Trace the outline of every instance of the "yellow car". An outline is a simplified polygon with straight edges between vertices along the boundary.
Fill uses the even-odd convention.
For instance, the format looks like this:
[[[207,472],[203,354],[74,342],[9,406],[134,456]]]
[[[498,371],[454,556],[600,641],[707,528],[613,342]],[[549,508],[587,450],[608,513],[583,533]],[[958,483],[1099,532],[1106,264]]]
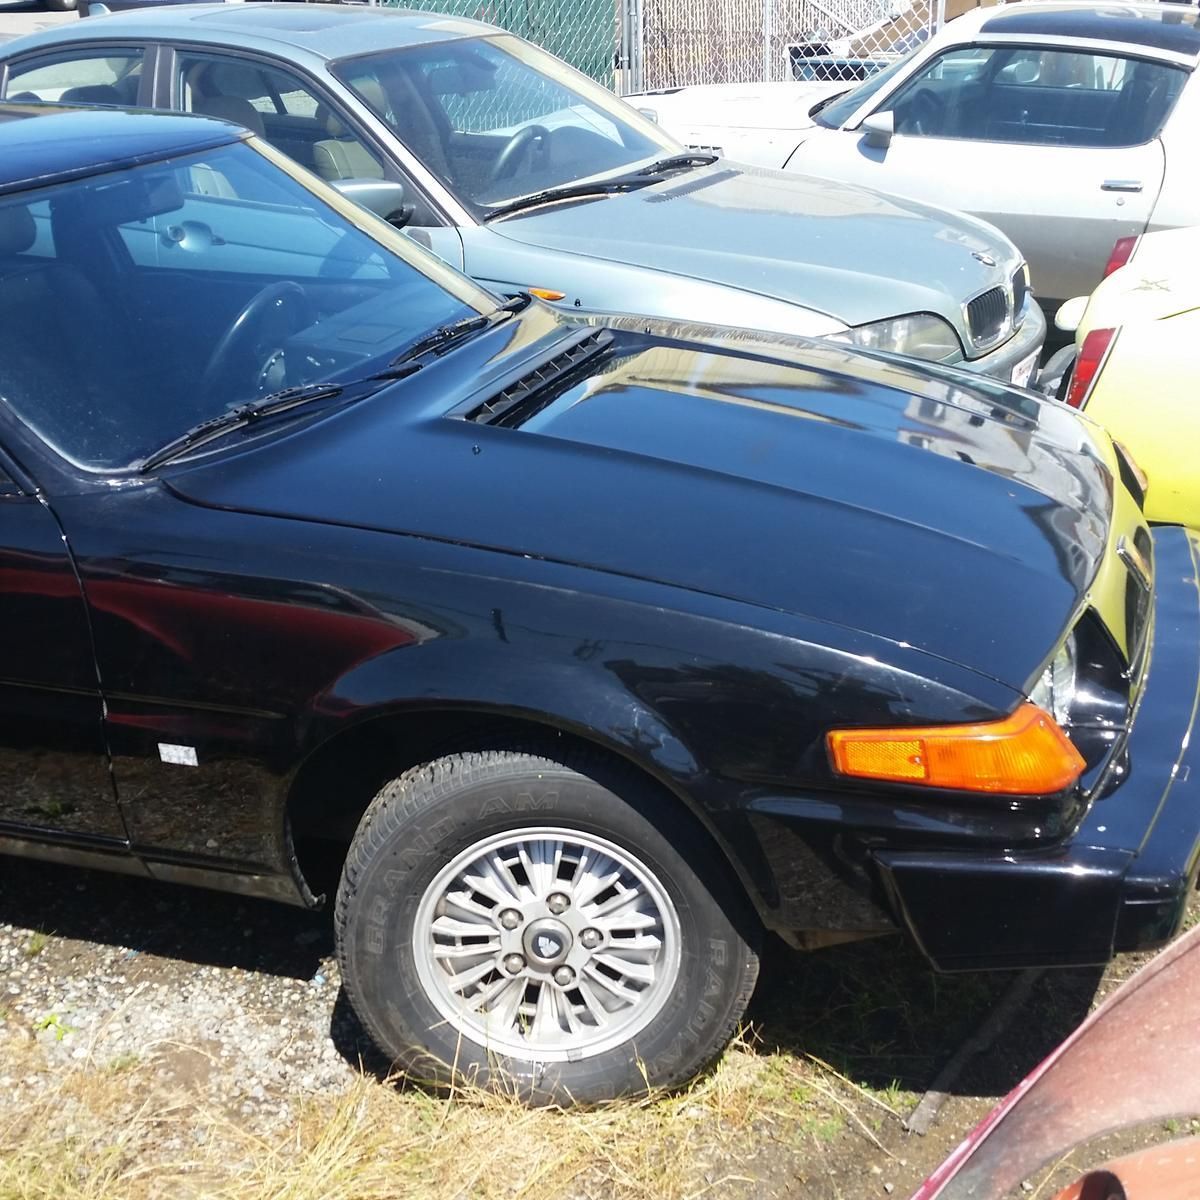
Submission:
[[[1200,527],[1200,376],[1196,365],[1200,349],[1200,227],[1188,227],[1118,241],[1103,279],[1091,296],[1066,301],[1055,318],[1060,330],[1074,331],[1075,347],[1063,356],[1069,363],[1050,361],[1041,378],[1042,386],[1104,426],[1115,440],[1123,444],[1149,480],[1145,513],[1149,520]]]

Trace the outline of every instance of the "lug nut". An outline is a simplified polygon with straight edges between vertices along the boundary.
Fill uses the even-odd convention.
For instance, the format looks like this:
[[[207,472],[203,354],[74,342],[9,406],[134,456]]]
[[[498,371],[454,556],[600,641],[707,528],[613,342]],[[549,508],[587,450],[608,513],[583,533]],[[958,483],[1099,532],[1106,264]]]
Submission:
[[[546,901],[547,906],[551,913],[559,915],[567,910],[570,906],[570,900],[568,896],[560,892],[549,894]]]
[[[522,919],[521,915],[516,909],[503,909],[499,915],[499,921],[503,928],[507,930],[514,930],[520,925]]]
[[[512,975],[517,975],[524,969],[526,964],[523,956],[519,954],[509,954],[504,957],[503,964],[505,971]]]
[[[553,978],[556,984],[562,987],[570,986],[574,979],[574,972],[570,967],[563,965],[555,969],[553,973]]]
[[[594,949],[599,946],[602,940],[602,935],[598,929],[589,927],[583,930],[579,935],[579,942],[587,949]]]

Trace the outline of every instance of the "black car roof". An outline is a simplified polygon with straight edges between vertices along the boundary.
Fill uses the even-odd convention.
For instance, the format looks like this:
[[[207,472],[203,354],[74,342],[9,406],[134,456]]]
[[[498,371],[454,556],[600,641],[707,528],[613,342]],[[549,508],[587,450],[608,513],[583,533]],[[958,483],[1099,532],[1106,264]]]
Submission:
[[[1121,43],[1193,56],[1200,54],[1200,16],[1194,8],[1182,4],[1162,3],[1155,6],[1101,8],[1022,4],[999,11],[979,28],[983,34],[1026,34],[1038,37],[1064,37]]]
[[[237,141],[250,135],[239,127],[217,119],[180,114],[19,103],[0,103],[0,194],[33,185],[47,184],[62,179],[91,175]]]

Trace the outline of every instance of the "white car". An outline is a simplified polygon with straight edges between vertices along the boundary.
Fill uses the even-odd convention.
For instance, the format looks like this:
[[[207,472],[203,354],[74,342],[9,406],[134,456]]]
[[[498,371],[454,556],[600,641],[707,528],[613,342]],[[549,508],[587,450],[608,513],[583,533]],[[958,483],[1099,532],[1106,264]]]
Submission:
[[[1200,222],[1200,81],[1193,75],[1200,49],[1200,22],[1196,9],[1179,4],[1030,3],[974,10],[949,23],[936,37],[856,86],[833,82],[711,85],[627,98],[686,144],[712,146],[734,160],[861,184],[970,212],[1002,228],[1026,255],[1042,304],[1048,308],[1095,288],[1116,239]]]

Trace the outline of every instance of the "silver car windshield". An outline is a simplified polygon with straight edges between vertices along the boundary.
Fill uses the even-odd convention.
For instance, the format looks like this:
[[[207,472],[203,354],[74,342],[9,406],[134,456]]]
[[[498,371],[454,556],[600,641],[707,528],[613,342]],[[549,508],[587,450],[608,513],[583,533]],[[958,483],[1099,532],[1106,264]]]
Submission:
[[[332,70],[456,196],[472,214],[484,218],[490,209],[525,195],[620,173],[633,166],[679,152],[682,148],[659,128],[590,79],[518,38],[501,35],[384,51],[340,62]]]

